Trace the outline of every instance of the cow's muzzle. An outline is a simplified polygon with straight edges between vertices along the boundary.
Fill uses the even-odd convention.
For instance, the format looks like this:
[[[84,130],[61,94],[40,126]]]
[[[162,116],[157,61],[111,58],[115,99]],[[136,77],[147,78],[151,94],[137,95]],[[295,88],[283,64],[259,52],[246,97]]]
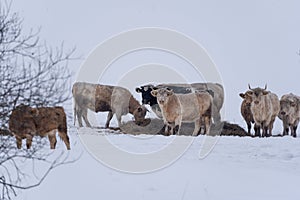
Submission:
[[[161,100],[160,99],[159,104],[164,104],[164,102],[165,101]]]
[[[286,115],[286,112],[282,111],[281,114],[281,115],[285,116],[283,115]]]
[[[255,104],[259,104],[259,101],[255,100],[257,101],[254,101]]]

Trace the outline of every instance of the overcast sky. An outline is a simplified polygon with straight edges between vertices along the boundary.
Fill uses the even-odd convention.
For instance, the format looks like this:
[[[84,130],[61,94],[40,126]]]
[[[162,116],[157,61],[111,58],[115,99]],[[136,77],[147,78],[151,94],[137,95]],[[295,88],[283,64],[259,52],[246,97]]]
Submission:
[[[20,16],[24,18],[24,29],[41,27],[41,39],[54,46],[64,41],[66,48],[77,47],[77,54],[85,58],[99,44],[112,36],[124,31],[144,27],[158,27],[171,29],[182,33],[195,40],[205,48],[220,72],[225,87],[225,120],[238,123],[244,127],[245,125],[240,114],[240,106],[241,100],[238,94],[247,90],[247,84],[250,83],[252,87],[268,85],[268,89],[281,96],[290,92],[300,95],[299,79],[300,65],[300,57],[297,53],[300,48],[300,0],[253,0],[249,1],[231,0],[212,0],[208,1],[200,0],[189,1],[159,0],[104,1],[90,0],[83,1],[59,0],[48,1],[44,0],[28,0],[24,1],[13,1],[12,10],[20,13]],[[150,62],[149,56],[145,58],[137,53],[136,57],[132,56],[131,62],[136,65]],[[180,59],[166,56],[163,64],[175,63],[181,63]],[[72,63],[72,67],[76,72],[84,60]],[[163,56],[152,53],[154,62],[161,61]],[[281,126],[277,126],[276,130],[281,132]],[[137,58],[140,62],[135,62]],[[277,118],[277,123],[281,123]]]

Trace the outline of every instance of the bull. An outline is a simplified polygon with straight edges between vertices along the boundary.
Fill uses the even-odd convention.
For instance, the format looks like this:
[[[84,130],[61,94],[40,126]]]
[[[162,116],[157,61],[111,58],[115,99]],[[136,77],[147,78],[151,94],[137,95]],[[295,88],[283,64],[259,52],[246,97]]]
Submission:
[[[253,89],[248,84],[249,90],[247,93],[252,98],[251,109],[255,123],[255,136],[261,136],[260,130],[262,129],[262,136],[265,137],[272,136],[272,131],[274,122],[280,110],[280,105],[279,100],[276,94],[272,93],[269,91],[267,91],[267,84],[264,89],[258,87]]]

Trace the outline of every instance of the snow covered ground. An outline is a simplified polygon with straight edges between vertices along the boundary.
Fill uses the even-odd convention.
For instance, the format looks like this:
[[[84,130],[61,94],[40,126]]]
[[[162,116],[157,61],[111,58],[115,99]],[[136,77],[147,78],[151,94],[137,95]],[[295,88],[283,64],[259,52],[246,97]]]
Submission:
[[[217,200],[229,199],[234,200],[270,199],[274,200],[281,199],[298,200],[300,196],[300,139],[289,137],[260,138],[222,137],[217,138],[217,143],[208,156],[203,159],[199,159],[199,152],[205,136],[198,136],[180,158],[168,166],[153,172],[136,174],[121,172],[108,167],[95,159],[93,154],[87,152],[84,146],[80,142],[73,127],[71,136],[75,150],[71,150],[74,155],[83,152],[82,157],[76,163],[60,167],[51,172],[44,183],[39,187],[22,192],[18,198],[31,200],[32,199],[71,199],[75,200],[84,199],[159,199],[170,200],[183,199],[194,200],[198,199]],[[96,143],[105,137],[115,146],[124,151],[139,154],[145,154],[165,148],[172,143],[176,137],[183,139],[190,138],[185,136],[135,136],[110,133],[102,131],[96,136],[94,130],[89,130]],[[58,145],[63,147],[61,140]],[[167,155],[164,159],[169,159]]]

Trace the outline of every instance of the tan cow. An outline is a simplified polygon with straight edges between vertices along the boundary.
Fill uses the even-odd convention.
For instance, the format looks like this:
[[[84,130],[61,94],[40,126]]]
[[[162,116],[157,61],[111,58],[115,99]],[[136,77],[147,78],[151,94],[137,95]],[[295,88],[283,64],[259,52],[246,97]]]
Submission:
[[[212,115],[214,122],[214,123],[218,123],[222,120],[221,119],[220,111],[223,105],[224,99],[224,90],[222,85],[217,83],[194,83],[190,84],[178,83],[170,83],[166,84],[160,84],[155,86],[153,85],[146,85],[136,88],[136,92],[141,93],[142,95],[142,100],[143,104],[149,104],[154,113],[160,118],[162,118],[161,111],[157,103],[157,99],[151,95],[151,91],[156,89],[163,88],[168,88],[172,89],[174,93],[179,94],[184,94],[191,93],[195,91],[207,91],[211,94],[213,98]]]
[[[69,138],[67,134],[67,128],[66,115],[62,107],[50,107],[32,108],[23,104],[21,104],[13,110],[9,120],[9,128],[12,133],[16,138],[17,148],[20,149],[22,145],[22,139],[26,139],[26,145],[29,150],[32,144],[32,138],[37,135],[43,137],[48,136],[50,143],[50,148],[55,150],[56,142],[56,131],[58,131],[59,136],[64,142],[68,150],[70,150],[70,145]]]
[[[247,124],[248,132],[250,134],[251,134],[251,130],[252,122],[254,125],[254,120],[253,115],[251,111],[251,107],[252,99],[250,95],[248,93],[250,92],[244,92],[246,93],[241,93],[239,94],[242,99],[243,99],[240,110],[243,117]]]
[[[144,122],[147,109],[138,102],[127,89],[121,87],[115,86],[104,85],[87,83],[83,82],[78,82],[73,85],[72,91],[74,100],[74,125],[77,117],[78,118],[79,126],[82,127],[82,118],[83,118],[87,126],[92,127],[87,118],[87,111],[88,109],[95,112],[104,112],[109,111],[106,122],[105,127],[108,128],[111,120],[115,113],[120,128],[121,124],[121,117],[129,113],[133,115],[135,119],[135,121],[138,125]]]
[[[255,136],[261,136],[260,131],[261,128],[262,130],[262,136],[265,137],[272,136],[272,131],[274,122],[279,113],[280,109],[280,104],[277,95],[266,90],[267,86],[266,85],[264,89],[258,87],[253,89],[252,89],[249,84],[249,91],[247,92],[251,97],[252,98],[251,109],[255,123]]]
[[[291,130],[291,135],[294,137],[296,137],[296,133],[297,127],[299,123],[300,119],[300,97],[291,93],[289,94],[283,95],[280,100],[280,112],[278,116],[283,122],[283,135],[288,135],[289,131],[290,128]]]
[[[159,106],[162,112],[164,124],[165,124],[165,134],[168,134],[169,130],[169,127],[171,127],[171,132],[175,133],[179,131],[181,126],[181,122],[195,122],[195,127],[193,133],[194,136],[198,135],[203,121],[205,124],[205,129],[204,133],[209,133],[211,124],[211,116],[212,102],[213,100],[211,95],[207,92],[200,92],[185,94],[176,94],[168,88],[161,88],[156,90],[151,91],[151,94],[156,97]]]

